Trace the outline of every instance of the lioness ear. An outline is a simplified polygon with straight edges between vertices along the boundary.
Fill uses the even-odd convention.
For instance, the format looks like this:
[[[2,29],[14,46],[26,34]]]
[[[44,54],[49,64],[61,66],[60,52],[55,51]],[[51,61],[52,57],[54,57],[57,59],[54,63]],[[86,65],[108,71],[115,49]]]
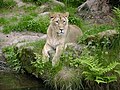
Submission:
[[[65,17],[69,17],[69,12],[67,12],[65,13],[64,14]]]
[[[51,12],[50,11],[49,16],[51,19],[54,18],[54,14],[55,13]]]

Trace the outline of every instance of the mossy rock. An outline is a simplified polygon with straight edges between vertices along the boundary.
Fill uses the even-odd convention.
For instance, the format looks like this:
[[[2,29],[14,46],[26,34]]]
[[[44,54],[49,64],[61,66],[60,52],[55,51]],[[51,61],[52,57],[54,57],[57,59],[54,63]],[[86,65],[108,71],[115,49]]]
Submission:
[[[52,67],[51,61],[45,62],[42,59],[41,50],[42,52],[43,47],[45,42],[43,41],[39,41],[35,43],[26,44],[25,46],[18,47],[14,46],[10,49],[5,51],[4,53],[9,56],[10,54],[13,55],[14,58],[8,57],[8,60],[11,66],[12,64],[15,69],[16,65],[15,64],[17,62],[17,64],[20,68],[19,71],[25,71],[36,76],[38,78],[40,78],[44,80],[46,85],[47,83],[50,86],[56,88],[54,89],[66,90],[64,89],[73,90],[77,89],[79,90],[81,88],[80,84],[81,86],[80,80],[81,82],[81,70],[78,68],[70,67],[69,65],[69,61],[64,60],[64,58],[67,57],[63,55],[67,53],[68,57],[69,55],[69,50],[73,56],[76,52],[80,53],[81,51],[79,52],[75,49],[69,49],[75,47],[73,46],[68,47],[66,51],[62,56],[59,65],[57,65],[54,67]],[[13,53],[8,53],[8,52],[12,52]],[[75,58],[75,57],[76,56],[72,57]],[[12,59],[14,60],[9,60]],[[14,62],[15,61],[16,61],[15,63]]]

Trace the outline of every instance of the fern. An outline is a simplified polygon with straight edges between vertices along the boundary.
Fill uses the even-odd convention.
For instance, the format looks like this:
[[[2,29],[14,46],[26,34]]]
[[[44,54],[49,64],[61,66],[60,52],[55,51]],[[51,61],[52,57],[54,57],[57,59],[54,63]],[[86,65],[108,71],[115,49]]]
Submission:
[[[114,10],[113,10],[116,17],[114,20],[115,21],[118,28],[117,28],[119,31],[120,33],[120,8],[114,8]]]
[[[22,71],[21,63],[19,59],[18,58],[18,54],[22,51],[20,50],[15,49],[15,47],[13,46],[9,46],[4,48],[2,49],[4,50],[2,50],[6,58],[7,62],[10,67],[11,69],[12,67],[12,70],[19,72],[21,69]]]
[[[115,75],[109,75],[111,76],[107,75],[107,74],[113,71],[114,72],[118,72],[116,71],[115,71],[115,67],[120,64],[120,63],[116,62],[111,63],[107,66],[103,66],[103,64],[99,62],[100,61],[93,56],[88,56],[90,57],[81,57],[80,62],[81,60],[81,64],[85,66],[85,69],[82,74],[84,75],[86,80],[90,80],[95,81],[99,84],[100,83],[109,83],[117,80],[117,76]]]

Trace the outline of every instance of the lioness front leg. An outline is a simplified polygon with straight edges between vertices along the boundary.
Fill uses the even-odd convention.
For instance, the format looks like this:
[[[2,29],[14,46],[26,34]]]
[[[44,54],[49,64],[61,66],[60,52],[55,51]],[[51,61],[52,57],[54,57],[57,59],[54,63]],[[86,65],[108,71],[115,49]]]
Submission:
[[[46,43],[42,51],[43,57],[43,61],[45,62],[49,61],[50,57],[49,52],[50,51],[53,49]]]
[[[60,45],[56,47],[56,52],[52,60],[52,66],[55,66],[58,62],[59,64],[59,60],[64,48],[64,45]]]

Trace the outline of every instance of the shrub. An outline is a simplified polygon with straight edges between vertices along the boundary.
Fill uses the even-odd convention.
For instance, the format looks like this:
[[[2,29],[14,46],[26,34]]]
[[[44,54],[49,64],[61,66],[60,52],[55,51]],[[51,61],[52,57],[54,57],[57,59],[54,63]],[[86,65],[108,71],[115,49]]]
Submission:
[[[0,0],[0,8],[7,8],[5,9],[13,7],[16,5],[16,2],[13,0]]]
[[[5,55],[5,56],[7,60],[7,62],[11,68],[15,71],[19,72],[20,71],[22,66],[21,63],[17,57],[17,56],[20,51],[21,50],[17,50],[16,48],[16,51],[14,46],[11,46],[3,48],[3,50],[2,50]]]

